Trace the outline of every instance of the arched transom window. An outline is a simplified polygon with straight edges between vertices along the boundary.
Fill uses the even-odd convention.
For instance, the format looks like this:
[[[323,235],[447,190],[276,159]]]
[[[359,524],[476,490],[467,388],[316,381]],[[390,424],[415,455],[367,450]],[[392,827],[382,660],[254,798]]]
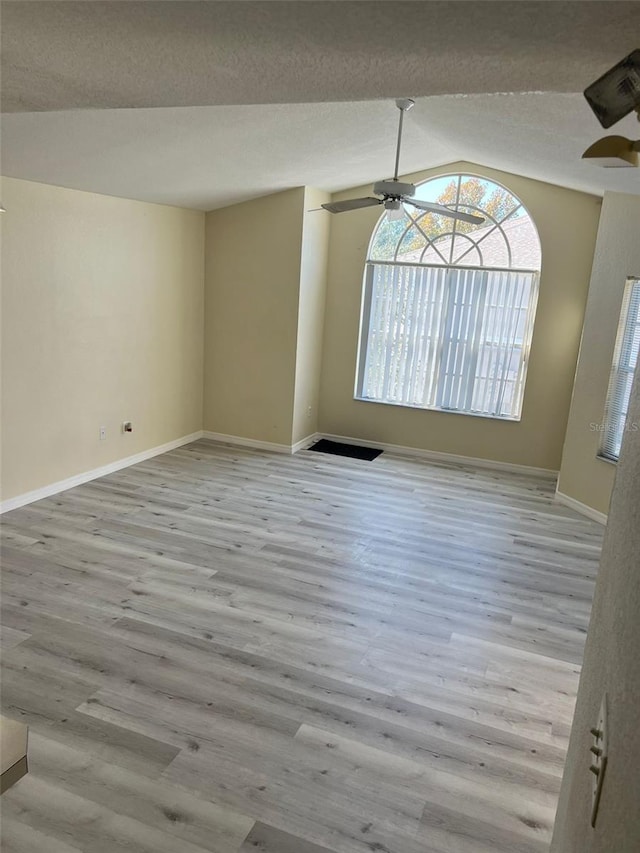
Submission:
[[[366,265],[356,396],[362,400],[515,420],[521,416],[528,358],[534,322],[541,257],[540,243],[534,223],[519,199],[499,184],[478,176],[460,175],[438,177],[417,187],[416,198],[436,202],[458,210],[481,215],[485,221],[478,226],[405,205],[401,219],[391,219],[384,213],[373,234]]]

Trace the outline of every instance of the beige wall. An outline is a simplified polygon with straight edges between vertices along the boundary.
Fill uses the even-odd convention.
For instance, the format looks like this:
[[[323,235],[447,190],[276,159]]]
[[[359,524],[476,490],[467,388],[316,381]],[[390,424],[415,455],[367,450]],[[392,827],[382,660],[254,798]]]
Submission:
[[[299,442],[316,432],[318,427],[318,406],[322,353],[328,249],[330,228],[330,214],[317,210],[321,204],[330,200],[330,194],[311,188],[305,188],[299,299],[293,428],[293,443]]]
[[[604,407],[621,308],[625,281],[629,275],[640,276],[640,196],[607,192],[604,197],[595,253],[580,353],[559,479],[558,490],[566,495],[603,513],[607,513],[616,465],[597,458],[601,437],[599,427],[603,422]]]
[[[530,212],[538,228],[542,246],[542,270],[540,292],[522,418],[518,423],[362,402],[353,400],[364,263],[371,234],[380,214],[377,207],[332,217],[320,405],[320,430],[324,432],[425,449],[555,470],[559,469],[600,208],[597,197],[470,164],[458,163],[410,176],[413,182],[437,175],[465,171],[496,179],[519,197]],[[339,194],[337,198],[368,194],[370,186]]]
[[[292,444],[297,336],[298,300],[302,251],[304,188],[298,188],[208,213],[206,219],[204,430],[284,445]]]
[[[338,217],[308,212],[326,200],[326,193],[300,187],[206,214],[206,249],[200,213],[5,179],[3,200],[10,211],[4,218],[4,495],[10,497],[150,448],[199,429],[289,446],[318,430],[365,439],[547,468],[558,468],[599,210],[594,197],[464,163],[410,177],[419,180],[460,169],[496,178],[522,199],[539,227],[543,254],[542,282],[522,422],[512,423],[353,401],[364,258],[379,211],[361,211]],[[125,418],[134,421],[134,435],[124,437],[118,429]],[[98,427],[106,425],[108,441],[98,441]],[[204,415],[200,415],[204,380]]]
[[[640,730],[638,724],[638,698],[640,694],[640,618],[640,441],[637,433],[629,432],[625,435],[611,500],[611,506],[596,587],[570,742],[551,848],[552,853],[637,853],[640,849]],[[589,730],[596,723],[602,696],[607,693],[609,754],[596,827],[590,827],[592,775],[589,770],[592,737]],[[637,372],[629,419],[640,423],[640,378]]]
[[[6,178],[2,180],[2,201],[8,212],[2,215],[2,498],[7,499],[165,443],[202,429],[202,378],[204,215],[198,212],[126,200]],[[133,421],[134,434],[124,436],[119,429],[123,420]],[[107,440],[99,441],[99,426],[107,427]]]

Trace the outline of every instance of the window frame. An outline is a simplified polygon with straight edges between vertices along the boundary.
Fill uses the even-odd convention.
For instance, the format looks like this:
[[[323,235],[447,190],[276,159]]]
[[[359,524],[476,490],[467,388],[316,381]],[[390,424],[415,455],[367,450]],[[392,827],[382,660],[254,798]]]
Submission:
[[[630,361],[633,356],[633,333],[630,337],[630,321],[637,331],[640,332],[640,276],[631,275],[626,277],[616,335],[614,351],[607,389],[597,458],[612,464],[617,464],[625,429],[631,390],[631,384],[627,382],[629,375],[633,376],[640,360],[640,344],[635,353],[635,364],[631,368]],[[617,445],[617,439],[610,440],[611,432],[611,409],[621,413],[624,409],[624,422],[617,418],[614,434],[620,433],[620,445],[615,453],[611,448]],[[636,305],[635,319],[630,311],[635,301]],[[624,389],[628,386],[628,394]]]
[[[354,397],[355,401],[450,414],[461,415],[510,422],[517,422],[521,420],[524,401],[524,378],[522,384],[522,394],[517,415],[490,414],[486,412],[457,409],[439,405],[422,405],[368,397],[362,394],[366,370],[368,349],[366,345],[370,334],[371,310],[373,299],[373,271],[376,266],[405,267],[411,268],[418,266],[422,269],[441,270],[446,274],[452,271],[471,271],[524,274],[532,277],[522,344],[519,372],[523,372],[526,379],[538,299],[540,274],[538,270],[512,269],[501,267],[477,267],[416,264],[405,262],[366,260],[362,298],[361,318],[358,342],[358,353]],[[440,387],[436,395],[441,401],[444,391]],[[473,386],[464,392],[472,398]],[[437,384],[439,385],[443,377],[439,376]],[[440,363],[441,352],[437,357]],[[438,367],[439,375],[442,369]]]
[[[379,231],[385,220],[385,213],[380,217],[371,234],[364,270],[354,389],[355,401],[450,414],[456,414],[510,422],[519,422],[522,418],[531,347],[536,316],[542,264],[542,249],[536,224],[524,203],[511,190],[492,178],[467,172],[437,175],[421,183],[449,178],[457,181],[459,195],[463,179],[475,177],[507,192],[517,202],[517,206],[499,221],[479,207],[461,203],[461,207],[484,215],[493,227],[492,231],[480,238],[479,244],[496,228],[501,233],[506,245],[509,262],[512,263],[512,247],[502,227],[503,223],[509,220],[517,210],[522,210],[530,222],[536,234],[540,256],[539,266],[536,270],[517,266],[493,266],[447,263],[435,245],[435,240],[429,240],[421,258],[432,244],[444,262],[430,263],[401,261],[397,260],[399,248],[410,229],[414,228],[423,231],[417,221],[422,214],[408,211],[407,226],[398,239],[393,252],[393,259],[377,259],[372,256]],[[517,415],[511,415],[394,401],[387,399],[377,399],[363,395],[365,374],[367,368],[368,346],[371,330],[371,310],[373,298],[372,268],[378,265],[427,269],[454,270],[523,274],[532,276],[521,350],[522,354],[518,372],[523,374],[522,384]],[[452,240],[456,233],[456,222],[454,219],[451,232]],[[472,246],[457,259],[460,260],[473,250]],[[472,396],[473,390],[473,386],[464,392],[468,397]]]

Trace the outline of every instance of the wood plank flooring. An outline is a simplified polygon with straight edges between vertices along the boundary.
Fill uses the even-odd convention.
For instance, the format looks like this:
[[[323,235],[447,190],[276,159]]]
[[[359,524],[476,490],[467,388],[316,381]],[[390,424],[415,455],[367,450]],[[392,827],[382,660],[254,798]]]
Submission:
[[[572,716],[603,528],[554,502],[551,481],[391,456],[365,462],[303,451],[292,457],[234,448],[203,440],[3,516],[2,713],[30,724],[30,773],[2,797],[2,849],[8,853],[204,853],[547,853]]]

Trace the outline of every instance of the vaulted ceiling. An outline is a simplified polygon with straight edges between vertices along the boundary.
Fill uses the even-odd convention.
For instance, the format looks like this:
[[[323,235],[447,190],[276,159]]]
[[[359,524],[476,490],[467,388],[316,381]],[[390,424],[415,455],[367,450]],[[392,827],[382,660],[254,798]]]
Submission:
[[[402,170],[406,172],[463,159],[594,192],[609,188],[640,193],[639,170],[603,170],[579,160],[583,149],[603,132],[580,93],[585,86],[639,44],[640,10],[639,2],[491,2],[487,0],[436,2],[309,0],[247,2],[148,2],[10,2],[3,2],[2,133],[2,174],[127,197],[208,209],[295,185],[310,184],[334,191],[389,176],[392,166],[396,127],[395,96],[416,97],[416,107],[408,116]],[[630,116],[613,131],[638,137],[638,123]]]

